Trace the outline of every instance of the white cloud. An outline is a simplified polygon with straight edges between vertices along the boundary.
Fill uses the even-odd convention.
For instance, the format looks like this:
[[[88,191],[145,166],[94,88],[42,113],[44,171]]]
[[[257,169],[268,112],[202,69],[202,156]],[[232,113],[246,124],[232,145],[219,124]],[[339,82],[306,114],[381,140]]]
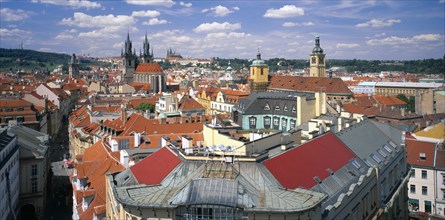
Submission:
[[[386,33],[379,33],[381,34],[376,34],[373,36],[378,37],[382,37],[386,36]]]
[[[207,9],[203,9],[202,12],[204,13],[209,12],[216,17],[223,17],[229,14],[235,12],[231,10],[224,6],[218,5],[218,6]],[[234,9],[234,10],[238,10],[236,9]],[[236,6],[235,8],[237,8]],[[239,7],[238,9],[239,10]]]
[[[198,26],[194,29],[193,30],[197,33],[211,33],[218,32],[233,31],[241,28],[241,24],[240,23],[236,23],[232,24],[227,22],[222,23],[215,22],[211,23],[203,23]]]
[[[207,34],[207,38],[227,38],[231,39],[236,38],[242,38],[252,36],[249,34],[247,34],[243,32],[233,32],[227,33],[222,32],[218,33],[211,33]]]
[[[436,41],[441,39],[442,37],[441,35],[437,34],[425,34],[421,35],[417,35],[412,38],[413,40],[418,41]]]
[[[73,17],[71,18],[65,18],[59,23],[63,25],[82,27],[82,28],[91,27],[101,27],[124,26],[132,26],[135,22],[134,18],[130,16],[122,15],[116,15],[116,16],[112,14],[106,15],[92,16],[85,14],[81,12],[75,12]]]
[[[18,21],[23,20],[29,17],[28,13],[25,11],[21,9],[14,10],[12,9],[7,8],[3,8],[1,9],[0,10],[0,20],[3,21]]]
[[[445,3],[445,0],[440,0],[439,3]]]
[[[54,50],[50,48],[39,48],[38,51],[45,52],[54,52]]]
[[[57,40],[70,40],[75,38],[74,36],[67,33],[63,33],[63,32],[59,34],[54,38]]]
[[[347,48],[347,49],[359,47],[361,45],[354,43],[337,43],[336,48]]]
[[[288,18],[293,17],[300,16],[304,15],[304,9],[302,8],[297,7],[294,5],[286,5],[279,9],[272,8],[267,10],[265,14],[263,16],[267,18]]]
[[[113,46],[111,47],[118,49],[122,49],[124,46],[124,42],[123,41],[118,43],[113,44]]]
[[[18,37],[27,36],[31,35],[31,32],[15,28],[16,29],[9,29],[1,28],[0,31],[0,37]]]
[[[410,44],[414,44],[427,41],[437,41],[443,38],[443,36],[438,34],[424,34],[422,35],[418,35],[414,36],[411,38],[407,37],[403,37],[391,36],[386,38],[380,39],[372,39],[365,42],[369,45],[393,45]]]
[[[145,11],[136,11],[132,12],[132,16],[135,17],[152,17],[152,18],[156,17],[160,15],[160,12],[159,12],[155,10],[149,10]]]
[[[234,7],[232,7],[232,9],[237,11],[241,9],[240,8],[236,6]]]
[[[32,2],[37,3],[42,3],[55,5],[64,6],[68,6],[74,8],[88,8],[86,9],[100,8],[101,6],[101,4],[87,0],[32,0]]]
[[[188,2],[188,3],[181,1],[179,4],[182,6],[187,7],[191,7],[192,5],[192,3]]]
[[[144,5],[161,6],[170,7],[174,5],[175,3],[174,1],[170,0],[126,0],[126,3],[136,5]]]
[[[147,22],[148,21],[143,22],[143,25],[150,25],[148,26],[156,25],[165,24],[169,22],[166,20],[156,18],[152,18]]]
[[[391,26],[396,23],[400,23],[402,21],[399,19],[391,19],[385,20],[375,19],[371,19],[371,20],[364,23],[360,23],[355,26],[360,28],[365,27],[377,27],[375,28],[382,27],[387,27]]]
[[[285,22],[281,25],[284,27],[288,27],[303,26],[312,26],[315,24],[312,22],[305,22],[299,23],[289,22]]]

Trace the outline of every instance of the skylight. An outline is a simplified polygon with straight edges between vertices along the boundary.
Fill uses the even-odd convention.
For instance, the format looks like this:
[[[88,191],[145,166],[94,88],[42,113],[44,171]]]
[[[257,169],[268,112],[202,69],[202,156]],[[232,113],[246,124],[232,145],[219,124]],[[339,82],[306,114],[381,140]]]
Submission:
[[[397,145],[390,140],[388,143],[394,148],[397,148]]]
[[[376,151],[382,156],[385,158],[387,157],[387,155],[383,150],[379,149]]]
[[[366,159],[364,159],[364,161],[367,166],[372,167],[372,164]]]
[[[393,151],[386,145],[384,145],[383,148],[390,153]]]
[[[375,154],[371,154],[371,158],[373,158],[376,162],[380,164],[382,162],[380,158],[378,158]]]
[[[354,167],[358,169],[361,168],[361,164],[354,159],[353,161],[352,159],[352,165],[353,163]]]

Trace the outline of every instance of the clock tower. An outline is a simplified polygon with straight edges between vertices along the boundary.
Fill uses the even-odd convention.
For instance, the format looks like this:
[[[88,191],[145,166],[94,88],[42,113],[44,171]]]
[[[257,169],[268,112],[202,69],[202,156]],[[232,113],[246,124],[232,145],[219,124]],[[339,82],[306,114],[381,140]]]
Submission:
[[[320,41],[319,36],[316,36],[315,41],[315,47],[314,47],[311,55],[310,56],[310,76],[313,77],[326,77],[326,71],[325,67],[326,65],[325,58],[325,53],[324,55],[323,50],[320,46]]]

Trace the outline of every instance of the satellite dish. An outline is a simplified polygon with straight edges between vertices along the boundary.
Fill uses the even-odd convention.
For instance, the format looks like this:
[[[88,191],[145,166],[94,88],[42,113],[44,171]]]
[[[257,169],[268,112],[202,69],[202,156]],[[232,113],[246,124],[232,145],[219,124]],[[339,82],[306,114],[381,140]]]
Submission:
[[[226,151],[228,152],[232,152],[233,150],[234,149],[230,146],[227,146]]]

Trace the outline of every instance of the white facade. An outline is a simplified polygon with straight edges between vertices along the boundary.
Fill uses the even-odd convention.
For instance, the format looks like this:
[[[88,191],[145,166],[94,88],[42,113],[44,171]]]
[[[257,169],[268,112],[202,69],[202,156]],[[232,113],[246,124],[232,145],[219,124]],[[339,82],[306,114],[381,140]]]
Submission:
[[[355,94],[374,94],[376,82],[361,82],[353,88],[354,95]]]
[[[211,114],[231,113],[232,113],[234,105],[235,104],[227,103],[226,102],[224,93],[220,91],[217,95],[216,100],[212,101],[211,102]]]
[[[445,217],[445,170],[437,170],[436,172],[435,170],[436,178],[436,190],[435,188],[436,194],[435,209],[436,215],[439,215]]]
[[[434,180],[436,175],[434,170],[425,168],[412,168],[411,175],[408,184],[408,195],[410,199],[409,211],[414,212],[425,212],[435,214],[435,210],[432,209],[435,207],[435,187]],[[418,199],[418,205],[416,208],[415,202]]]
[[[6,130],[0,132],[0,165],[1,163],[0,172],[0,220],[5,220],[10,218],[8,217],[16,218],[18,217],[19,193],[19,148],[17,138],[15,135],[8,135]],[[7,183],[9,180],[9,184]]]

